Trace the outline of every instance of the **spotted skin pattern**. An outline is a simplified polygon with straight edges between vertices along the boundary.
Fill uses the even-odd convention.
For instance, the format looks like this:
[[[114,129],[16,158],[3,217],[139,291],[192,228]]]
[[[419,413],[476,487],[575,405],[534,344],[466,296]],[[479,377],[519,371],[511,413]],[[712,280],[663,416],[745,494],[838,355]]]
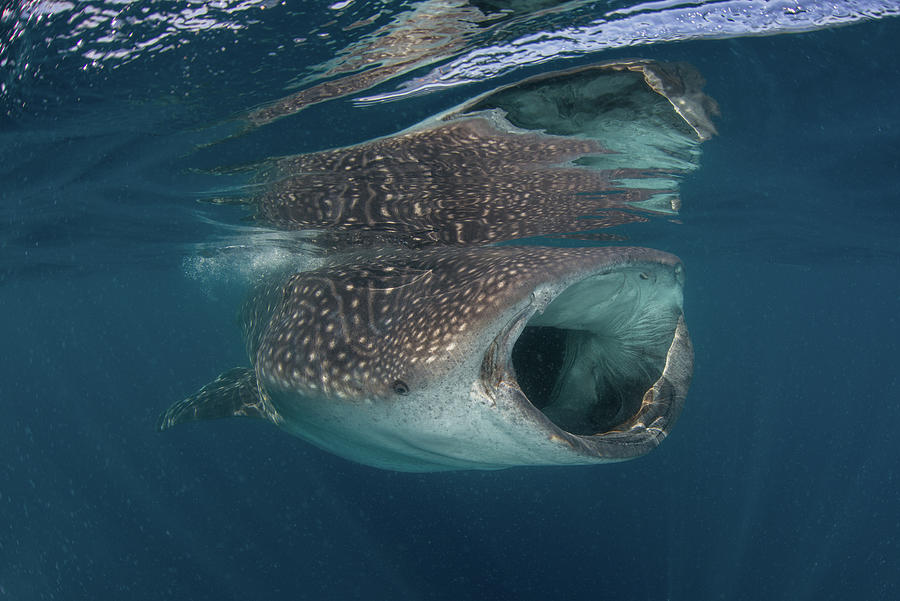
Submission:
[[[626,258],[632,261],[646,252],[641,249],[599,248],[564,249],[543,247],[517,248],[447,249],[381,255],[376,262],[367,256],[355,257],[338,266],[294,274],[281,287],[282,301],[273,314],[256,353],[256,366],[265,381],[307,395],[333,395],[346,399],[389,399],[395,394],[393,386],[398,380],[412,387],[426,385],[453,368],[454,350],[467,343],[468,337],[508,307],[527,297],[540,283],[561,280],[606,260],[610,269]]]

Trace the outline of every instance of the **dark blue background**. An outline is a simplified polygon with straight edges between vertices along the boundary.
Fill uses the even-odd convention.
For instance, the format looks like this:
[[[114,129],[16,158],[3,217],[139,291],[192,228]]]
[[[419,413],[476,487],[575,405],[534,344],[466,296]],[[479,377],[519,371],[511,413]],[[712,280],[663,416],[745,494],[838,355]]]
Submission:
[[[235,319],[236,300],[226,293],[206,294],[204,281],[185,278],[181,264],[193,217],[216,208],[173,210],[177,202],[144,182],[129,197],[147,200],[119,207],[107,224],[100,213],[70,224],[70,253],[81,266],[30,263],[26,252],[48,242],[38,229],[16,220],[14,187],[4,193],[6,225],[26,233],[8,243],[0,295],[0,599],[548,599],[896,599],[900,593],[897,451],[900,270],[896,241],[900,192],[900,72],[894,61],[899,24],[890,21],[797,36],[694,43],[643,49],[646,57],[691,59],[708,78],[707,90],[721,103],[720,136],[704,146],[703,168],[685,183],[683,225],[658,223],[629,231],[633,242],[677,252],[688,266],[686,311],[696,350],[695,378],[682,419],[662,447],[641,460],[609,466],[417,475],[386,472],[348,463],[257,422],[238,420],[191,424],[160,434],[154,428],[157,413],[244,358]],[[165,221],[175,222],[169,245],[145,231],[139,254],[107,229],[143,219],[149,231]],[[138,179],[121,158],[102,189]],[[58,166],[27,164],[29,179],[50,177]],[[148,158],[138,166],[147,173],[165,170]],[[91,191],[88,168],[76,185]],[[7,153],[21,130],[4,136]],[[194,241],[210,228],[198,220]],[[53,145],[60,160],[73,156]]]

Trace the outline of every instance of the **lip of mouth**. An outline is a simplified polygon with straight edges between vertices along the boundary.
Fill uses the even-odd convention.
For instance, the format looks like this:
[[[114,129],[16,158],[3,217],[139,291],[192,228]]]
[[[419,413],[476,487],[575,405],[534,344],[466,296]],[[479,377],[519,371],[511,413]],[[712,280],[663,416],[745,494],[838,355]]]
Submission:
[[[692,374],[693,351],[681,309],[682,265],[651,264],[629,265],[590,275],[548,295],[536,290],[529,305],[495,338],[482,363],[482,380],[496,389],[501,382],[520,393],[522,407],[552,436],[587,454],[614,460],[641,456],[656,447],[668,434],[681,411]]]

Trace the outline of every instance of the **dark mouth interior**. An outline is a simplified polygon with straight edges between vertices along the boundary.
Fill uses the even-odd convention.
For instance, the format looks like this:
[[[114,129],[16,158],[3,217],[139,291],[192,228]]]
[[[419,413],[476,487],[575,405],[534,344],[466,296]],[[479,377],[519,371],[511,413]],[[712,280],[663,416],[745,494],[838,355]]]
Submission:
[[[651,387],[662,372],[661,367],[650,371],[641,370],[634,374],[602,374],[603,366],[598,364],[593,371],[594,383],[594,401],[578,411],[548,415],[556,425],[569,432],[580,435],[590,435],[610,431],[630,420],[640,409],[644,392]],[[533,405],[543,411],[553,404],[561,386],[560,379],[567,377],[563,371],[567,364],[566,357],[569,338],[580,336],[576,331],[557,328],[536,326],[526,328],[513,347],[512,360],[520,388]]]
[[[671,343],[680,310],[665,294],[652,294],[629,285],[627,276],[615,296],[618,300],[606,303],[603,309],[584,323],[572,324],[552,302],[541,315],[531,319],[514,344],[511,354],[512,365],[519,386],[530,402],[563,430],[578,435],[594,435],[614,430],[630,421],[641,410],[644,393],[655,384],[664,369],[668,347]],[[595,286],[583,286],[559,305],[581,301],[575,295],[589,299],[602,290],[608,291],[608,282],[600,282]]]

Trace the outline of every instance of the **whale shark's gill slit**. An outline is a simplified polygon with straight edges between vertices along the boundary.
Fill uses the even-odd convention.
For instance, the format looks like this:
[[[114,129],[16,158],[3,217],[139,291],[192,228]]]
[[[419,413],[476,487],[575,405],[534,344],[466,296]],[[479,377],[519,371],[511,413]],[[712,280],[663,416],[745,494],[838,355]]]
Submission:
[[[580,435],[602,434],[625,426],[641,411],[644,395],[660,377],[665,366],[666,350],[672,342],[680,312],[673,311],[664,287],[656,286],[642,273],[601,276],[566,290],[540,314],[532,317],[513,346],[511,353],[512,368],[520,388],[530,402],[557,426],[570,433]]]

